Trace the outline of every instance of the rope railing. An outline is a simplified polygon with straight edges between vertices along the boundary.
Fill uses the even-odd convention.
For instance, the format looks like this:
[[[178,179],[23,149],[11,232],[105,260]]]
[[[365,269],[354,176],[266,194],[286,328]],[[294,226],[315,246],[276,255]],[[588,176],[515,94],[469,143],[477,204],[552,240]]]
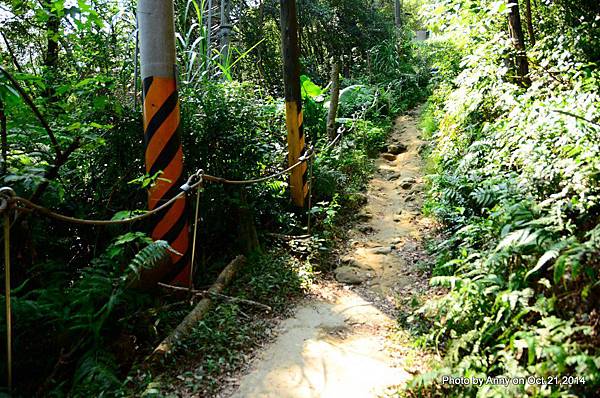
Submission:
[[[199,187],[204,181],[208,181],[216,183],[236,185],[245,185],[254,184],[270,180],[290,172],[313,157],[315,153],[312,149],[306,154],[302,156],[298,162],[283,170],[268,176],[245,180],[231,180],[206,174],[200,169],[189,177],[186,183],[180,187],[182,191],[158,207],[139,215],[115,220],[84,219],[65,215],[51,210],[20,196],[17,196],[11,188],[5,187],[0,189],[0,214],[10,209],[18,211],[33,211],[46,216],[57,220],[76,224],[105,226],[110,225],[128,224],[145,219],[167,208],[177,200],[187,194],[187,192]]]
[[[145,219],[167,208],[190,191],[202,185],[204,181],[223,184],[234,185],[249,185],[264,182],[281,176],[290,172],[304,163],[314,158],[317,153],[312,146],[308,150],[304,155],[302,155],[296,163],[283,170],[267,176],[243,180],[232,180],[207,174],[201,169],[192,174],[185,183],[181,187],[181,191],[171,199],[159,206],[142,214],[120,219],[101,220],[97,219],[87,219],[69,216],[54,211],[15,194],[14,190],[8,187],[0,188],[0,214],[10,209],[18,211],[33,211],[56,220],[75,224],[101,226],[128,224]],[[337,143],[343,135],[341,131],[322,151],[325,151]]]
[[[101,220],[97,219],[85,219],[64,215],[37,204],[30,200],[17,195],[11,187],[0,187],[0,215],[3,219],[4,231],[4,250],[5,288],[6,319],[7,337],[6,341],[7,357],[8,388],[12,388],[12,324],[10,272],[10,217],[12,212],[36,212],[49,218],[74,224],[100,226],[128,224],[145,219],[164,210],[194,189],[197,189],[196,206],[194,225],[194,237],[192,251],[192,265],[190,269],[190,281],[192,276],[194,259],[196,248],[196,235],[198,224],[198,213],[200,190],[202,184],[206,181],[217,183],[235,185],[247,185],[260,183],[273,179],[290,172],[304,163],[310,161],[309,168],[311,174],[308,180],[312,180],[312,161],[317,153],[312,146],[294,164],[285,169],[267,176],[244,180],[231,180],[206,174],[201,168],[189,176],[185,184],[180,187],[181,192],[161,205],[142,214],[120,219]],[[327,150],[337,143],[344,133],[342,129],[335,138],[319,152]],[[310,235],[310,183],[309,181],[309,192],[308,231]]]
[[[298,162],[287,168],[271,175],[263,177],[245,180],[229,180],[221,177],[217,177],[209,175],[204,174],[203,176],[204,180],[213,182],[218,183],[234,185],[249,185],[258,183],[270,180],[278,177],[282,175],[290,172],[303,163],[311,159],[315,156],[315,151],[311,148],[309,148],[309,151],[304,155],[299,158]]]

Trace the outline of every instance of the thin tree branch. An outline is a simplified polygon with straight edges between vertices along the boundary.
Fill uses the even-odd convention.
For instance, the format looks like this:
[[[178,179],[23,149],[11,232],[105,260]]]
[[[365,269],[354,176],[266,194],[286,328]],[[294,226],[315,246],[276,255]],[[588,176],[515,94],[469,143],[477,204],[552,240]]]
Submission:
[[[19,93],[23,99],[27,104],[36,116],[46,131],[49,137],[58,159],[62,157],[62,153],[59,145],[53,132],[51,128],[35,104],[15,78],[7,71],[2,67],[0,65],[0,71],[5,75],[12,85]]]
[[[245,299],[229,296],[219,293],[206,290],[197,290],[191,289],[184,287],[175,286],[159,282],[158,285],[164,288],[167,288],[172,290],[188,292],[192,293],[195,296],[206,297],[215,296],[224,299],[228,301],[238,302],[250,305],[257,306],[266,310],[267,311],[272,311],[272,308],[270,306],[251,300]]]
[[[600,127],[600,123],[593,121],[590,120],[583,117],[566,111],[560,110],[551,110],[554,112],[572,117],[577,119],[588,123],[596,127]]]
[[[8,51],[11,56],[12,59],[15,66],[20,73],[23,73],[23,71],[14,52],[13,51],[11,46],[9,42],[4,34],[4,32],[0,31],[0,35],[1,35],[6,45]]]

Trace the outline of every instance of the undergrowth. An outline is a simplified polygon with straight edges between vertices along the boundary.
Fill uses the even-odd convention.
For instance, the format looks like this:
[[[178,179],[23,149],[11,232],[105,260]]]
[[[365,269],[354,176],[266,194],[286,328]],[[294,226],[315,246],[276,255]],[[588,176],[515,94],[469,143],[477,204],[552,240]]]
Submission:
[[[363,192],[374,170],[374,158],[384,146],[391,127],[385,114],[371,121],[365,116],[366,106],[359,106],[350,120],[342,120],[346,130],[340,143],[317,156],[313,168],[312,205],[310,209],[313,236],[308,239],[283,241],[264,235],[262,240],[267,243],[263,250],[252,254],[226,294],[234,297],[255,301],[272,307],[271,313],[244,303],[222,301],[195,327],[193,333],[182,342],[177,352],[158,368],[149,370],[139,367],[131,372],[126,383],[129,393],[146,397],[161,397],[176,394],[197,394],[210,397],[227,383],[226,378],[238,371],[246,364],[254,350],[271,337],[273,324],[288,312],[292,303],[304,294],[318,273],[329,270],[331,249],[344,234],[343,225],[367,200]],[[310,105],[304,117],[308,124],[315,126],[325,113],[325,108],[306,95],[305,99]],[[290,225],[282,225],[282,232],[297,232],[303,230],[297,219]],[[173,319],[181,319],[180,308],[165,316],[174,328]],[[374,98],[369,98],[364,102],[372,105]]]
[[[321,151],[312,168],[311,208],[297,210],[290,202],[288,175],[243,188],[206,183],[200,197],[196,284],[199,289],[208,286],[233,254],[245,251],[241,218],[256,228],[264,255],[251,258],[238,283],[227,294],[262,301],[279,314],[310,280],[313,274],[328,267],[327,259],[341,232],[342,221],[366,201],[363,191],[373,170],[373,158],[383,147],[390,128],[389,120],[422,99],[430,73],[427,61],[405,34],[393,29],[391,10],[347,0],[301,5],[303,22],[319,28],[302,30],[303,44],[312,47],[310,56],[303,47],[303,125],[306,142]],[[0,127],[2,138],[0,181],[24,197],[34,197],[36,203],[69,216],[90,219],[122,218],[147,207],[147,189],[160,175],[146,175],[139,77],[135,64],[135,2],[85,1],[8,2],[0,14],[3,26],[0,83]],[[191,303],[154,285],[151,293],[141,289],[140,274],[142,268],[153,268],[169,249],[162,243],[150,243],[142,223],[104,228],[73,224],[25,214],[12,227],[14,330],[14,396],[92,397],[163,393],[164,379],[143,367],[145,358],[191,309]],[[280,67],[279,16],[277,7],[240,3],[231,8],[235,27],[227,54],[221,53],[219,41],[207,41],[203,1],[174,1],[177,52],[180,125],[185,177],[201,168],[207,173],[230,179],[246,179],[273,174],[287,166],[284,90]],[[179,360],[193,370],[171,375],[190,391],[212,391],[221,376],[234,369],[267,330],[255,310],[234,302],[222,302],[198,327]],[[342,92],[337,122],[344,132],[338,145],[324,150],[329,141],[325,129],[330,90],[325,87],[332,56],[342,62]],[[299,235],[308,233],[306,211],[310,212],[313,238],[280,247],[269,239],[269,233]],[[0,311],[0,334],[5,335],[5,313]],[[342,24],[330,22],[348,12]],[[6,362],[1,361],[0,373],[5,374]],[[188,206],[188,216],[191,221],[194,206]],[[5,345],[0,345],[0,356],[5,357]],[[260,10],[260,21],[251,17]],[[332,31],[339,40],[332,42]]]
[[[313,278],[310,262],[290,256],[285,250],[274,250],[267,254],[254,253],[240,271],[231,287],[224,293],[228,296],[251,300],[271,307],[272,311],[266,313],[263,308],[235,301],[219,300],[215,308],[196,326],[191,334],[181,341],[175,354],[167,359],[160,369],[148,370],[142,367],[132,372],[126,384],[130,395],[148,397],[159,397],[182,394],[198,394],[211,397],[227,378],[246,364],[252,351],[270,336],[273,320],[287,313],[290,305],[297,298],[301,297]]]
[[[438,27],[444,25],[449,33],[444,46],[455,47],[438,64],[439,72],[447,77],[437,83],[422,120],[422,128],[432,136],[433,153],[430,197],[426,210],[443,224],[442,240],[436,248],[437,261],[430,284],[446,287],[448,294],[424,304],[407,322],[424,322],[422,340],[445,355],[443,362],[427,373],[414,377],[404,393],[411,396],[546,397],[596,396],[600,383],[600,352],[598,299],[600,295],[600,179],[599,121],[600,107],[598,64],[583,51],[578,37],[586,29],[598,33],[597,25],[569,25],[561,19],[561,1],[546,5],[540,12],[544,21],[536,44],[528,53],[532,68],[530,85],[516,80],[509,61],[513,55],[512,44],[504,35],[500,21],[506,9],[495,3],[472,9],[451,8],[456,1],[434,4],[445,9],[429,14]],[[468,385],[448,382],[443,376],[472,381]],[[557,37],[547,26],[561,26],[562,34]],[[488,380],[482,385],[473,385],[472,379]]]

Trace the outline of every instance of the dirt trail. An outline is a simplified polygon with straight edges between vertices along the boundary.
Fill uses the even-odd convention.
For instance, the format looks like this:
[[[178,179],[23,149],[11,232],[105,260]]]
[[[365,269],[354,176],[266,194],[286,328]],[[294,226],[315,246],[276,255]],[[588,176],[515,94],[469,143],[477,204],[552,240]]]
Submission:
[[[369,186],[367,204],[358,217],[362,220],[350,233],[347,251],[335,273],[338,283],[318,286],[320,299],[309,299],[299,306],[294,317],[282,322],[277,340],[255,358],[248,374],[242,377],[235,398],[350,398],[377,397],[389,387],[403,384],[409,377],[406,354],[408,346],[390,348],[388,335],[395,322],[384,311],[395,299],[425,288],[428,279],[415,266],[415,259],[422,256],[419,239],[427,227],[427,220],[420,215],[422,199],[422,167],[419,152],[422,145],[414,114],[398,117],[388,148],[389,153],[385,153],[376,161],[377,172]]]

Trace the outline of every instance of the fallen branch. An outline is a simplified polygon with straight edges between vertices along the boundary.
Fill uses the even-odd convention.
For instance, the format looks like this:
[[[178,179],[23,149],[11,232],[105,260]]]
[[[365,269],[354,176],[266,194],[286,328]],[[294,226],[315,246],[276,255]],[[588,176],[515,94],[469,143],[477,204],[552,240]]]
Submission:
[[[264,309],[267,311],[272,311],[271,307],[265,304],[251,300],[225,295],[220,293],[212,292],[212,293],[208,290],[196,290],[178,286],[174,286],[160,282],[159,281],[158,286],[172,290],[189,292],[194,296],[203,297],[207,297],[211,296],[221,298],[233,302],[237,302],[250,305],[256,306]]]
[[[154,361],[174,352],[176,348],[176,344],[191,333],[194,327],[197,325],[213,306],[213,300],[210,296],[202,299],[175,329],[172,333],[163,340],[153,352],[148,359]],[[213,294],[220,294],[231,281],[241,266],[245,263],[246,259],[244,256],[238,256],[231,261],[219,275],[214,284],[208,289],[207,293],[209,296]]]
[[[289,235],[274,233],[266,233],[266,235],[275,238],[277,238],[285,240],[300,240],[307,239],[311,237],[312,236],[308,234],[302,235]]]

